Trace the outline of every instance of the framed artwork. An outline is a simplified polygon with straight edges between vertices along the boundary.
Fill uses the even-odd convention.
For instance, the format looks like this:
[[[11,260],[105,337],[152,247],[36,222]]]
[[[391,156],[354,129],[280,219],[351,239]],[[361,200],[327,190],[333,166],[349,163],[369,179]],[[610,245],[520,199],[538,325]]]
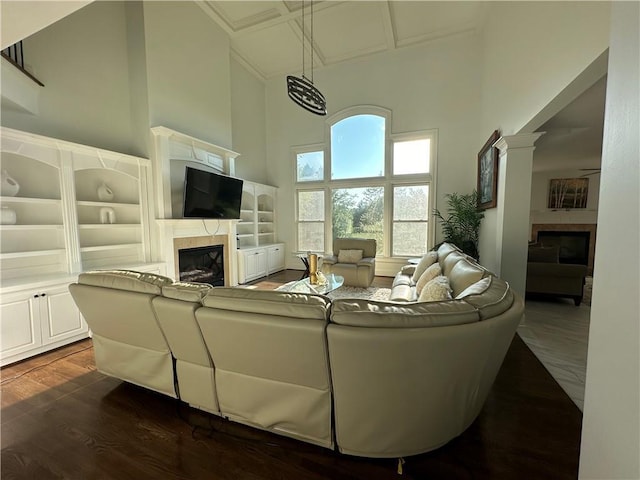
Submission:
[[[553,209],[573,209],[586,208],[587,204],[588,184],[589,178],[562,178],[560,179],[551,179],[550,182],[548,198],[548,208]]]
[[[498,163],[498,149],[492,146],[500,137],[500,133],[496,129],[484,145],[478,154],[477,181],[477,186],[478,200],[477,207],[482,210],[496,207],[497,199],[497,185]]]

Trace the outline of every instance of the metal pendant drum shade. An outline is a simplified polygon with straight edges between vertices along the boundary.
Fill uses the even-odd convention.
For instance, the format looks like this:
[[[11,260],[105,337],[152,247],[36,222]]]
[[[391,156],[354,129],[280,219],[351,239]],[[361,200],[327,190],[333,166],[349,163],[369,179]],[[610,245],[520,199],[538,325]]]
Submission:
[[[311,34],[309,39],[311,54],[311,79],[307,78],[305,74],[305,58],[304,51],[305,39],[304,26],[305,22],[304,7],[304,0],[302,2],[302,68],[303,72],[301,77],[292,76],[292,75],[287,76],[287,89],[288,95],[292,100],[303,108],[312,113],[323,116],[327,114],[326,103],[325,97],[322,94],[313,84],[313,54],[314,50],[313,41],[313,0],[310,1],[311,11]]]
[[[326,104],[326,100],[322,94],[313,84],[304,77],[301,78],[289,75],[291,76],[287,76],[287,84],[288,96],[295,102],[302,107],[311,112],[318,115],[327,115]]]

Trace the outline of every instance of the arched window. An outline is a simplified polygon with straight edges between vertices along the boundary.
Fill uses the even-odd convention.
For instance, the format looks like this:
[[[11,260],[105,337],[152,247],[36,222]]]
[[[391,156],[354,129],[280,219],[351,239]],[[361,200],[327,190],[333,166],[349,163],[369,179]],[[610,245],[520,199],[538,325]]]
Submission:
[[[327,120],[325,144],[307,146],[294,149],[296,170],[296,209],[297,249],[301,251],[330,252],[332,239],[338,237],[376,238],[378,246],[378,256],[418,256],[432,247],[433,229],[429,220],[434,193],[432,185],[435,160],[437,131],[433,130],[400,134],[390,133],[391,112],[380,107],[362,106],[347,109],[334,115]]]

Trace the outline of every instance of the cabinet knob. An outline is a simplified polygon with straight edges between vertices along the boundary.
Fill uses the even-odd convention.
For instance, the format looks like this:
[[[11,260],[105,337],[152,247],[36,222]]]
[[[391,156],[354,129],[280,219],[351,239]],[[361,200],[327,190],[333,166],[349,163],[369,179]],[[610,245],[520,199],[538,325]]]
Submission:
[[[39,294],[37,294],[33,295],[34,298],[38,298],[39,296]]]

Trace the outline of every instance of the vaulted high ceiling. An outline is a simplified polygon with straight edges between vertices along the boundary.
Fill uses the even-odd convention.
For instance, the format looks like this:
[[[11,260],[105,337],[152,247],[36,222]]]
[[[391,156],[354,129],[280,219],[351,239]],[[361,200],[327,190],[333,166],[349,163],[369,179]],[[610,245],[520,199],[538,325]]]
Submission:
[[[313,6],[313,46],[314,68],[319,68],[377,53],[401,48],[435,40],[443,37],[479,30],[482,26],[489,4],[484,2],[384,1],[314,1]],[[259,77],[264,78],[288,74],[300,75],[302,68],[302,44],[303,40],[302,1],[202,1],[197,4],[231,37],[231,46],[235,55]],[[309,1],[304,1],[304,38],[306,71],[310,71],[311,10]]]

